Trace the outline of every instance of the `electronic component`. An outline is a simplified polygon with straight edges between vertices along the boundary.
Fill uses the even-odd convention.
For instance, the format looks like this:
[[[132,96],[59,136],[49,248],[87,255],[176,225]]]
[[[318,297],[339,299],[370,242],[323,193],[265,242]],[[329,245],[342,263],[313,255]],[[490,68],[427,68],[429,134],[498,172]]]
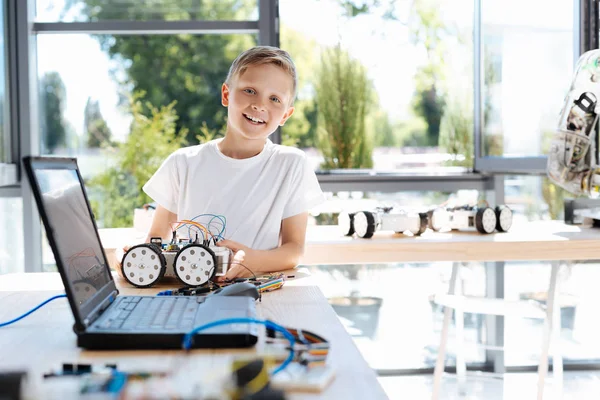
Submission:
[[[362,238],[371,238],[376,231],[393,231],[397,233],[409,232],[413,235],[420,235],[427,229],[427,217],[426,213],[409,212],[404,210],[397,210],[391,207],[381,207],[373,211],[362,211],[354,213],[340,213],[338,217],[338,225],[343,234],[349,236],[355,233]]]

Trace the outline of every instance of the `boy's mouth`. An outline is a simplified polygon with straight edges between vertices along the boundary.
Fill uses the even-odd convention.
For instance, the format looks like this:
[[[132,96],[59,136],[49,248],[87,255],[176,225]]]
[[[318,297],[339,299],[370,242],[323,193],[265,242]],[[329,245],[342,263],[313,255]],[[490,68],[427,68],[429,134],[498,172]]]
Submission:
[[[266,122],[256,117],[254,117],[244,113],[244,117],[249,121],[255,124],[263,124]]]

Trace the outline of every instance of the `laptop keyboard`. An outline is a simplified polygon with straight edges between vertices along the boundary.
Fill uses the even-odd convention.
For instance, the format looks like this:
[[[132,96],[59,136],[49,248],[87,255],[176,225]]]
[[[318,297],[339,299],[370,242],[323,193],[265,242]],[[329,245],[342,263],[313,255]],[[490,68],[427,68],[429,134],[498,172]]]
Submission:
[[[136,330],[189,330],[193,328],[193,324],[198,310],[198,304],[195,298],[177,297],[131,297],[123,296],[118,304],[109,310],[110,314],[109,313],[97,327],[103,329]]]

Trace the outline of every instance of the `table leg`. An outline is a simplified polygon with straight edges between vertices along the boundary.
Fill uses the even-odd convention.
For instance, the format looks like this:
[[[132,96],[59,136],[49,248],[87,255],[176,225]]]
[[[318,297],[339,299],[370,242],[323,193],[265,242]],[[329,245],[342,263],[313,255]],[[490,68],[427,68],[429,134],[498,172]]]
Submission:
[[[449,307],[444,307],[444,317],[438,354],[434,372],[434,382],[433,387],[432,400],[437,400],[439,396],[441,381],[444,371],[446,349],[451,318],[453,310]],[[452,266],[452,271],[449,284],[448,295],[455,295],[456,283],[459,269],[461,264],[455,261]]]
[[[464,327],[464,312],[462,307],[459,305],[454,309],[456,333],[456,368],[458,384],[458,391],[461,396],[466,394],[466,369]],[[463,286],[460,277],[457,280],[456,294],[463,295]]]
[[[546,303],[546,317],[544,323],[544,330],[542,346],[540,360],[538,368],[538,391],[537,400],[543,400],[543,396],[545,381],[548,371],[548,361],[550,345],[552,338],[556,339],[556,330],[560,336],[560,325],[556,327],[555,322],[560,321],[560,305],[556,304],[558,275],[560,264],[559,262],[553,262],[552,264],[550,281],[549,286]],[[561,358],[559,374],[562,382],[562,358]],[[554,340],[553,352],[556,354],[556,340]],[[558,317],[555,315],[558,311]]]

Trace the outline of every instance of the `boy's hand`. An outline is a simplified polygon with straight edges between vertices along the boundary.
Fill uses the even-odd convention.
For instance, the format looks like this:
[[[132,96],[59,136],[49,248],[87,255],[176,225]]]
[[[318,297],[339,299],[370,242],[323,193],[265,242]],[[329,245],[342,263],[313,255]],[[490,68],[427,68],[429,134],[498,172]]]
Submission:
[[[120,277],[123,278],[122,270],[121,265],[123,258],[125,254],[132,246],[125,245],[122,249],[117,248],[116,250],[115,248],[115,256],[116,260],[115,269]]]
[[[217,246],[229,248],[234,254],[229,269],[225,276],[221,277],[217,277],[217,281],[232,280],[236,278],[246,278],[254,276],[249,265],[249,262],[252,258],[252,254],[253,250],[248,247],[233,241],[224,239],[217,242]]]

